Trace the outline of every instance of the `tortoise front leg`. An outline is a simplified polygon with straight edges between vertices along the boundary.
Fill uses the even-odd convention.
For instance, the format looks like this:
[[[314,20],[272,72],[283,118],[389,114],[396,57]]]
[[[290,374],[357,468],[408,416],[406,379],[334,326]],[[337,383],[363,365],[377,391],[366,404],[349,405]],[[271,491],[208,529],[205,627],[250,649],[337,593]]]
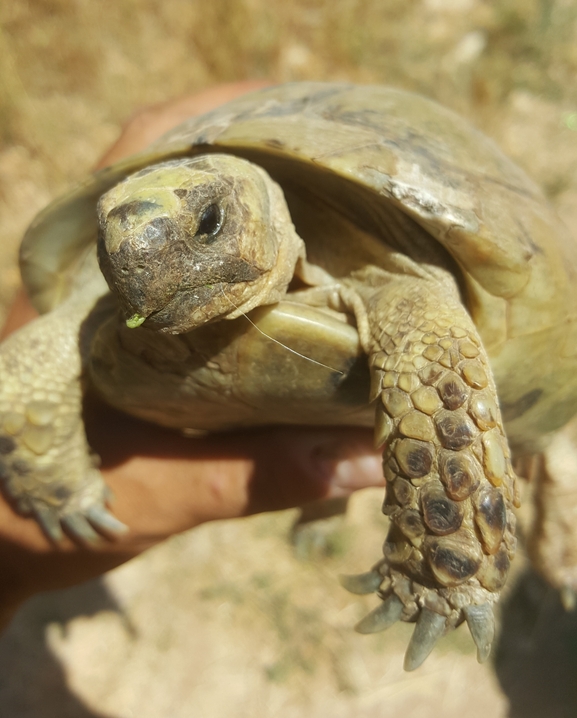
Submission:
[[[405,659],[406,671],[419,667],[443,633],[467,619],[481,662],[488,657],[494,632],[493,606],[504,584],[515,549],[514,526],[515,480],[489,363],[475,326],[460,302],[455,286],[408,275],[395,277],[382,289],[344,289],[344,299],[356,313],[361,339],[369,352],[372,380],[371,400],[376,402],[376,443],[385,446],[383,463],[387,489],[383,510],[392,523],[384,546],[384,558],[367,574],[343,579],[345,587],[358,594],[376,591],[383,602],[356,627],[362,634],[382,630],[398,620],[417,622]]]
[[[105,504],[108,492],[86,439],[82,417],[82,383],[83,363],[80,348],[82,325],[91,306],[102,292],[100,286],[93,287],[85,283],[84,291],[73,296],[56,310],[40,317],[11,335],[0,347],[0,483],[21,514],[34,516],[51,539],[58,542],[62,537],[62,525],[73,538],[93,542],[98,536],[93,527],[106,533],[124,532],[127,528],[107,511]]]

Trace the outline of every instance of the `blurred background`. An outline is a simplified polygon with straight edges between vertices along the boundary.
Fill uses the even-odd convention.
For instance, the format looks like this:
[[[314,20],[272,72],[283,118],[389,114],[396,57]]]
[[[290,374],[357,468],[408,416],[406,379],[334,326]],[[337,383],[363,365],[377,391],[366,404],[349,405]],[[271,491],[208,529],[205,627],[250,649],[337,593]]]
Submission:
[[[299,560],[285,539],[296,513],[291,512],[208,526],[179,537],[101,579],[72,590],[37,597],[26,605],[0,640],[0,715],[4,718],[250,717],[255,716],[362,718],[476,717],[561,718],[577,716],[577,618],[562,611],[557,596],[519,561],[503,610],[501,636],[490,665],[478,666],[467,630],[461,629],[445,639],[419,672],[403,674],[402,656],[411,628],[405,624],[373,637],[356,636],[350,628],[375,601],[349,596],[337,585],[336,574],[365,570],[379,553],[385,528],[380,491],[359,492],[328,556],[312,561]],[[83,177],[117,136],[123,123],[136,109],[222,82],[263,78],[278,82],[305,79],[383,83],[417,91],[457,110],[489,135],[542,186],[572,231],[577,231],[577,0],[293,0],[114,0],[1,0],[0,15],[0,319],[18,284],[17,246],[27,224],[46,203]]]

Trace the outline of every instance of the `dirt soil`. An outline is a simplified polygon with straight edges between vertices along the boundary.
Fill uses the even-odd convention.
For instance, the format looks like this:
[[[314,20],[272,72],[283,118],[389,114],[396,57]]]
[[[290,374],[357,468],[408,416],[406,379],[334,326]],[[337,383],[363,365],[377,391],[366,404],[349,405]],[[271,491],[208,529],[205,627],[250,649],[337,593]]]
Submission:
[[[402,624],[379,636],[358,636],[350,628],[374,601],[350,596],[337,585],[337,573],[363,571],[379,553],[385,529],[379,490],[357,494],[332,556],[314,561],[299,561],[285,539],[296,513],[292,512],[206,526],[178,537],[99,580],[71,590],[39,596],[26,605],[0,640],[0,715],[4,718],[254,717],[417,718],[432,716],[479,718],[563,718],[577,715],[577,616],[563,612],[558,597],[520,561],[502,610],[502,630],[490,664],[478,666],[468,632],[462,628],[444,639],[423,667],[411,675],[402,672],[402,656],[411,628]],[[1,0],[0,17],[0,315],[18,286],[17,247],[24,228],[41,207],[85,175],[117,135],[123,122],[136,108],[224,81],[264,77],[277,81],[306,79],[378,82],[415,90],[456,109],[491,136],[542,185],[571,230],[577,231],[577,6],[576,0],[369,0],[115,0]]]

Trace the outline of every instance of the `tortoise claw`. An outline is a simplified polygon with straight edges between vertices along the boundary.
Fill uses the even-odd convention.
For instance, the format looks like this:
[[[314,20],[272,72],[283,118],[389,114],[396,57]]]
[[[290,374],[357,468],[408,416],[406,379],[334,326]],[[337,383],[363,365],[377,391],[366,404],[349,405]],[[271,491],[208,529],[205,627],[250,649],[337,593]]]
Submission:
[[[404,668],[407,671],[412,671],[419,667],[425,660],[431,652],[439,639],[445,631],[446,623],[446,617],[423,607],[410,641],[405,655]]]
[[[59,519],[55,513],[50,509],[44,506],[36,506],[34,510],[34,516],[49,539],[55,543],[59,543],[63,539],[63,534]]]
[[[472,636],[477,648],[477,659],[479,663],[485,662],[489,656],[495,631],[494,617],[492,607],[487,603],[482,605],[472,605],[466,606],[463,610]]]
[[[396,595],[392,594],[383,602],[360,621],[355,627],[356,631],[362,634],[368,634],[382,631],[388,628],[400,619],[404,606],[400,599]]]
[[[92,527],[83,514],[79,513],[71,513],[61,518],[61,522],[64,527],[70,534],[72,538],[77,539],[90,544],[96,544],[101,538],[97,532]]]
[[[384,579],[377,570],[372,570],[368,572],[356,575],[340,575],[339,580],[342,586],[348,591],[354,594],[361,595],[365,595],[376,592]]]
[[[127,525],[120,521],[104,507],[99,505],[95,505],[88,508],[85,513],[87,518],[94,527],[98,530],[109,534],[120,535],[127,533],[129,529]]]

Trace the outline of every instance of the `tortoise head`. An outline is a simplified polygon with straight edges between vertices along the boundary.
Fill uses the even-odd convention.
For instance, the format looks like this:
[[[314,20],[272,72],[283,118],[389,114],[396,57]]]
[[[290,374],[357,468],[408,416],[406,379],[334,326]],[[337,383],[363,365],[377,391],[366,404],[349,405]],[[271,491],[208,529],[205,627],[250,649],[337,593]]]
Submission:
[[[98,204],[99,230],[98,252],[101,269],[112,291],[116,294],[129,326],[137,326],[145,322],[148,328],[178,334],[215,319],[234,318],[258,305],[276,302],[286,290],[302,247],[290,221],[280,188],[257,166],[236,157],[215,154],[174,160],[151,166],[128,177],[105,194]]]

